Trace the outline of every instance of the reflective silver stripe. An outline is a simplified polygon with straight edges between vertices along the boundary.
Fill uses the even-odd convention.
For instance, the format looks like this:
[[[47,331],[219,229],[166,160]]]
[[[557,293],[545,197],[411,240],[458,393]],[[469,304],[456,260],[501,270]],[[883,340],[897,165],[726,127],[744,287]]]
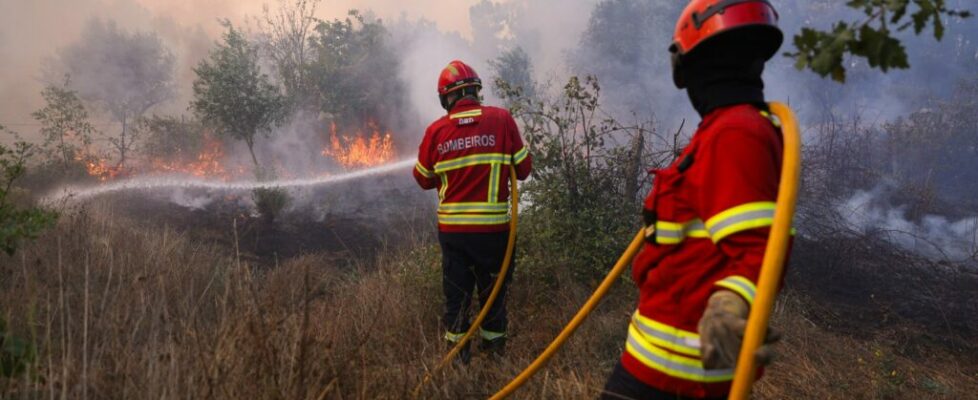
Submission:
[[[702,219],[695,219],[684,223],[680,223],[665,221],[657,221],[653,230],[656,234],[656,242],[660,244],[680,244],[686,237],[701,238],[709,237]],[[646,234],[649,236],[650,234],[647,230]]]
[[[676,239],[678,240],[683,238],[683,233],[681,230],[665,229],[661,227],[657,227],[657,237],[663,239]]]
[[[756,286],[745,277],[736,276],[732,276],[716,282],[716,285],[729,288],[730,289],[741,294],[751,305],[756,295]]]
[[[637,318],[633,316],[632,322],[644,335],[654,337],[668,343],[672,346],[680,348],[685,352],[695,356],[700,356],[700,340],[696,338],[685,338],[669,334],[669,333],[658,330],[644,324]]]
[[[768,210],[759,210],[751,211],[735,215],[721,221],[716,222],[709,230],[710,235],[715,237],[718,233],[727,228],[736,224],[755,220],[768,219],[773,219],[775,211],[772,209]]]
[[[483,339],[488,340],[495,340],[506,336],[506,332],[497,332],[485,330],[480,328],[480,335]]]
[[[439,214],[438,219],[439,223],[447,225],[495,225],[508,223],[510,220],[509,214],[501,214],[497,215],[487,214],[450,214],[452,215]]]
[[[451,170],[476,165],[493,163],[494,162],[508,165],[510,162],[510,157],[500,153],[487,153],[483,154],[480,154],[462,157],[450,160],[438,162],[434,166],[434,173],[442,173]]]
[[[508,203],[443,203],[438,207],[438,212],[444,214],[473,213],[505,213],[508,211],[509,207]]]
[[[706,378],[722,379],[728,377],[733,373],[733,369],[708,370],[688,365],[682,364],[653,353],[644,348],[635,337],[629,334],[628,341],[632,350],[637,352],[650,361],[657,364],[662,367],[661,371],[671,375],[675,372]]]
[[[492,163],[491,165],[490,176],[488,184],[488,189],[487,202],[493,203],[498,202],[498,195],[500,180],[501,164],[497,163]]]

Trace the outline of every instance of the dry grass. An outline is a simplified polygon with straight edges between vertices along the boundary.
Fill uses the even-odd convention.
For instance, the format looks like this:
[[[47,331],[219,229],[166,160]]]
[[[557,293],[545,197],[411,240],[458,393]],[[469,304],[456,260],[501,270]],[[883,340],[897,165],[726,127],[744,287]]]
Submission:
[[[12,258],[0,258],[0,305],[15,334],[32,339],[40,349],[33,376],[0,382],[0,398],[87,398],[352,399],[405,398],[445,351],[437,320],[441,307],[438,248],[422,234],[414,242],[381,253],[371,264],[345,268],[348,262],[320,254],[284,260],[277,268],[264,269],[242,262],[234,250],[195,241],[170,229],[140,226],[138,222],[115,217],[107,207],[65,217],[56,228]],[[901,343],[914,332],[876,333],[859,338],[837,334],[805,319],[806,299],[790,296],[780,307],[774,321],[787,332],[780,361],[757,386],[760,398],[965,398],[978,391],[976,359],[931,344],[909,356]],[[509,359],[498,363],[477,356],[468,368],[451,368],[436,377],[424,392],[425,399],[483,398],[498,389],[536,356],[582,303],[590,289],[558,274],[544,282],[532,275],[517,276],[510,301],[513,307]],[[519,398],[595,398],[620,351],[633,298],[631,286],[622,283],[544,371],[515,396]]]

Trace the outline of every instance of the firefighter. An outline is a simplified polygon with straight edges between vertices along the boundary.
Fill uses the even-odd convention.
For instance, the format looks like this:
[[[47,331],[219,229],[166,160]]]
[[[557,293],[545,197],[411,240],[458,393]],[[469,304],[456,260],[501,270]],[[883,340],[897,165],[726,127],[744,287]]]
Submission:
[[[484,304],[492,289],[504,258],[509,232],[509,218],[508,210],[510,165],[514,166],[518,180],[525,180],[531,173],[531,157],[522,140],[515,121],[505,109],[481,105],[481,81],[475,69],[455,59],[441,73],[438,84],[438,93],[441,105],[448,113],[428,126],[419,149],[418,162],[412,174],[423,189],[438,189],[439,204],[437,213],[439,230],[438,236],[442,252],[443,288],[446,299],[443,323],[446,330],[445,339],[450,347],[459,341],[469,329],[469,311],[473,290],[478,290],[480,304]],[[511,264],[508,275],[480,330],[480,350],[495,355],[502,355],[505,348],[507,327],[506,292],[513,269]],[[459,353],[458,360],[466,364],[471,357],[467,344]]]
[[[669,168],[651,171],[654,175],[653,189],[643,204],[646,242],[633,262],[633,278],[639,289],[638,308],[631,318],[624,351],[601,396],[606,399],[726,398],[753,299],[774,211],[781,167],[783,147],[779,124],[769,116],[763,92],[762,69],[784,40],[777,24],[777,13],[767,0],[693,0],[688,4],[676,26],[672,54],[674,84],[686,90],[692,105],[703,119],[690,142]],[[771,356],[770,341],[755,354],[760,364],[766,364]]]

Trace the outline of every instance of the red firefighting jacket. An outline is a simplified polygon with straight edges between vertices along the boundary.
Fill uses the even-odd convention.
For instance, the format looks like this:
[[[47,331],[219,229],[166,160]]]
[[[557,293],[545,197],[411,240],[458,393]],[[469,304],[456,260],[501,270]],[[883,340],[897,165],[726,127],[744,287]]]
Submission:
[[[717,109],[706,115],[690,143],[672,165],[662,170],[654,170],[653,189],[645,201],[646,243],[633,262],[633,278],[640,290],[639,306],[631,321],[622,362],[626,370],[643,382],[664,391],[691,397],[720,397],[728,394],[734,370],[705,370],[700,360],[700,346],[697,326],[712,292],[722,289],[734,291],[752,305],[769,231],[773,218],[782,160],[783,144],[779,128],[766,112],[749,105],[736,105]]]
[[[507,231],[510,218],[508,211],[510,165],[515,165],[517,178],[524,181],[531,172],[531,157],[521,138],[516,124],[511,115],[504,109],[481,105],[472,99],[463,99],[458,102],[447,115],[437,120],[429,126],[419,148],[418,161],[413,174],[419,185],[426,190],[437,188],[439,195],[438,219],[440,232],[496,232]]]

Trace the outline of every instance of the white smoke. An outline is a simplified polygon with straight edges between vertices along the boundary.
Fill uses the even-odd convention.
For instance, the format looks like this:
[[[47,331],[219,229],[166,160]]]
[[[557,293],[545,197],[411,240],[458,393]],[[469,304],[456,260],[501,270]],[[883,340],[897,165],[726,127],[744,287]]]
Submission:
[[[871,191],[858,191],[851,197],[837,206],[836,210],[845,218],[851,227],[865,234],[877,234],[890,242],[910,251],[935,259],[947,259],[955,262],[968,259],[978,252],[978,216],[971,216],[955,220],[939,215],[925,215],[918,221],[911,221],[907,216],[907,206],[889,206],[881,203],[882,189],[878,188]]]

